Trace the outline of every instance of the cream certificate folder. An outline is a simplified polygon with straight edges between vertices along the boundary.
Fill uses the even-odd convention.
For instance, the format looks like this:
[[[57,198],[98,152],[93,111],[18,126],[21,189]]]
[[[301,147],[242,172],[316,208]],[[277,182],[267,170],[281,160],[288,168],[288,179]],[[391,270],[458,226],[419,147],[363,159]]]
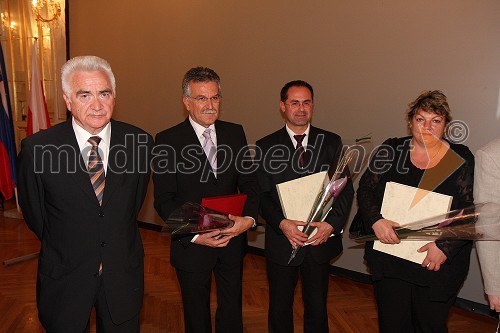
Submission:
[[[276,186],[283,212],[286,218],[301,221],[306,221],[308,218],[315,200],[317,196],[329,182],[328,173],[324,171],[278,184]]]
[[[289,219],[301,221],[307,221],[308,218],[318,194],[328,185],[329,181],[328,173],[325,171],[284,182],[276,185],[278,194],[283,212],[286,218]],[[311,237],[316,233],[316,229],[314,229],[310,236]]]
[[[381,213],[384,218],[398,223],[403,226],[409,223],[448,212],[450,210],[453,198],[450,196],[434,192],[424,190],[394,182],[387,182],[381,209]],[[420,264],[422,263],[426,256],[426,252],[418,253],[417,249],[430,242],[428,241],[418,241],[402,240],[400,244],[385,244],[378,241],[374,241],[374,249],[395,256]]]

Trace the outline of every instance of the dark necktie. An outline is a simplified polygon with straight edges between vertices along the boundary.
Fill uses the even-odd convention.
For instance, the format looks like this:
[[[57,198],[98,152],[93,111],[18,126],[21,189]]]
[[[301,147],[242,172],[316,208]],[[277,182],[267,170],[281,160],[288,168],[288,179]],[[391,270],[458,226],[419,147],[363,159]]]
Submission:
[[[294,135],[295,140],[296,138],[297,144],[296,149],[296,153],[294,153],[298,155],[298,157],[300,167],[304,167],[306,164],[306,152],[302,144],[304,137],[305,139],[305,134],[301,134],[303,135]]]
[[[105,177],[103,163],[98,150],[98,146],[101,140],[101,138],[97,136],[93,136],[88,139],[88,141],[92,146],[89,157],[88,166],[88,171],[93,188],[100,205],[102,204],[103,193],[105,185]]]

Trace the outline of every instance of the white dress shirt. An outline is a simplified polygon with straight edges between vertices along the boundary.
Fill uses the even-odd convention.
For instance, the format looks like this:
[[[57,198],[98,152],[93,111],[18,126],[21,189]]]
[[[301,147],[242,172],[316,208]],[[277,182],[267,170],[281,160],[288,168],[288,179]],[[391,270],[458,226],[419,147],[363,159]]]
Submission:
[[[307,150],[308,139],[309,135],[310,128],[310,124],[308,124],[308,126],[304,133],[301,134],[305,134],[305,136],[302,142],[302,144],[305,150]],[[297,147],[297,141],[294,136],[295,135],[300,135],[296,133],[294,133],[286,124],[286,130],[290,137],[295,148]]]
[[[204,145],[205,139],[203,136],[203,132],[207,129],[201,125],[197,123],[189,116],[189,120],[202,146]],[[207,128],[211,128],[210,135],[216,149],[217,145],[217,139],[216,132],[214,124],[212,124]]]
[[[88,132],[75,122],[75,118],[72,118],[72,124],[73,128],[81,154],[84,160],[86,166],[87,166],[92,145],[87,141],[90,137],[95,136],[99,136],[101,140],[98,147],[100,157],[103,163],[104,171],[106,175],[108,162],[110,144],[111,128],[111,124],[109,123],[98,133],[93,135]]]

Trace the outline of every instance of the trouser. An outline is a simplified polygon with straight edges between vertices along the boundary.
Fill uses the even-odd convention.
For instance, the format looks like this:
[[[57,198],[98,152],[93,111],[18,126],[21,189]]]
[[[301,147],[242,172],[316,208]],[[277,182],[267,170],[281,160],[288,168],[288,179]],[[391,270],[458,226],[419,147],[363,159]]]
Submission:
[[[454,303],[456,297],[451,297],[447,302],[429,301],[430,288],[416,285],[399,279],[385,278],[373,283],[378,310],[378,314],[380,333],[444,333],[448,332],[447,325],[447,321],[450,309]]]
[[[294,293],[300,272],[302,287],[302,293],[304,305],[304,333],[328,333],[327,298],[330,266],[328,262],[321,264],[316,263],[308,251],[304,260],[300,266],[283,266],[267,260],[267,273],[269,284],[269,295],[270,299],[268,317],[268,327],[270,333],[292,333],[294,328],[293,321],[293,311]]]

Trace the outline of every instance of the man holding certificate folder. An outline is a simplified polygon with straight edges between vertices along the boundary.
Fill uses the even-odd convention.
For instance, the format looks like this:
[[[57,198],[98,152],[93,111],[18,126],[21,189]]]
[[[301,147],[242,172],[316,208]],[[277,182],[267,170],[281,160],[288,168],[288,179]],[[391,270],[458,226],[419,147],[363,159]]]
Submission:
[[[183,103],[190,116],[185,121],[158,134],[156,138],[154,169],[155,207],[159,215],[166,221],[172,212],[187,202],[201,203],[203,198],[232,195],[239,192],[248,195],[241,216],[228,216],[235,223],[231,228],[181,236],[173,235],[171,245],[171,264],[175,267],[183,298],[185,332],[211,332],[212,328],[210,314],[210,290],[212,273],[214,273],[217,287],[217,308],[215,322],[216,332],[243,332],[242,315],[242,262],[246,244],[246,231],[255,224],[258,211],[258,195],[257,184],[243,128],[239,125],[218,120],[220,103],[222,98],[219,77],[211,68],[197,67],[189,70],[185,75],[183,81]]]
[[[310,125],[313,112],[313,88],[306,81],[290,81],[282,88],[280,107],[286,123],[283,128],[257,141],[257,152],[255,160],[259,165],[257,174],[260,188],[260,212],[266,223],[265,242],[266,260],[270,299],[268,318],[269,332],[293,332],[293,311],[294,291],[300,274],[301,278],[304,304],[304,333],[328,333],[327,301],[330,261],[342,252],[341,233],[352,203],[354,190],[350,180],[334,204],[324,222],[313,222],[312,226],[317,228],[316,234],[310,237],[299,230],[300,226],[306,225],[305,221],[298,221],[285,218],[276,185],[295,179],[327,170],[331,177],[340,158],[342,150],[342,140],[337,134],[314,127]],[[289,264],[288,263],[293,248],[303,246]]]

